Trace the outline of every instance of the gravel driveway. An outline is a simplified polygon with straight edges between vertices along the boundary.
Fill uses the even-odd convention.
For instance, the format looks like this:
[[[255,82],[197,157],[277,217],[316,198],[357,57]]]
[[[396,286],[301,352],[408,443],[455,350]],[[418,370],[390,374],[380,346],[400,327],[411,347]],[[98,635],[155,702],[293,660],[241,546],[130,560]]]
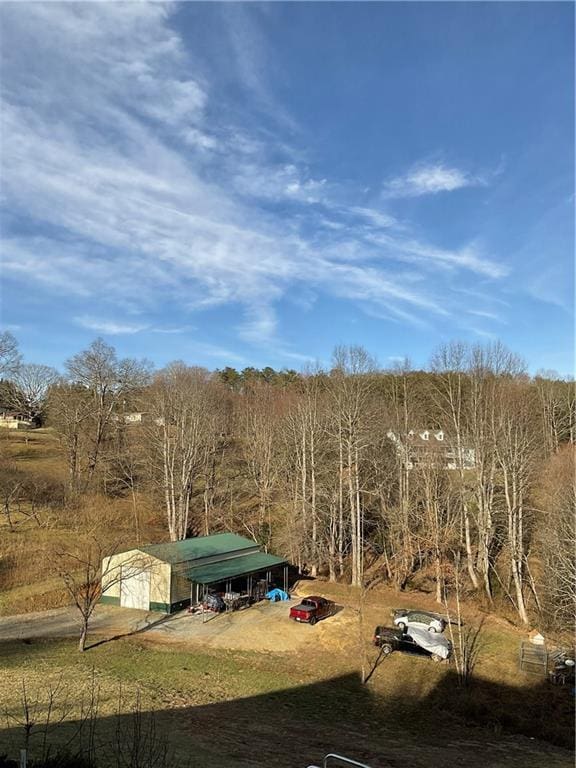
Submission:
[[[294,651],[311,642],[332,645],[336,637],[342,637],[342,626],[351,621],[345,610],[313,627],[296,623],[288,619],[289,603],[270,603],[266,601],[241,611],[224,614],[207,614],[205,619],[182,612],[170,615],[112,606],[98,606],[91,620],[88,645],[93,637],[110,639],[126,635],[145,634],[146,639],[162,642],[199,643],[208,646],[238,650],[247,650],[287,652]],[[69,607],[0,618],[0,642],[41,638],[63,638],[79,636],[78,610]],[[344,638],[349,635],[344,629]]]

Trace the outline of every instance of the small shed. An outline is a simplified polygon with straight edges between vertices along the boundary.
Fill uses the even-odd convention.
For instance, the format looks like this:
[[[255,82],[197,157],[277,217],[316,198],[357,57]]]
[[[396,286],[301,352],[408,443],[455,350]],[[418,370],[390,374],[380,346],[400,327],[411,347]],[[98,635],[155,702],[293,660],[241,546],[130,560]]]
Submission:
[[[222,533],[209,536],[196,537],[180,541],[143,546],[104,558],[102,565],[102,603],[167,613],[172,613],[200,601],[209,587],[224,592],[240,591],[252,594],[256,584],[270,585],[275,580],[282,581],[286,590],[288,566],[286,559],[263,552],[257,542],[231,533]]]

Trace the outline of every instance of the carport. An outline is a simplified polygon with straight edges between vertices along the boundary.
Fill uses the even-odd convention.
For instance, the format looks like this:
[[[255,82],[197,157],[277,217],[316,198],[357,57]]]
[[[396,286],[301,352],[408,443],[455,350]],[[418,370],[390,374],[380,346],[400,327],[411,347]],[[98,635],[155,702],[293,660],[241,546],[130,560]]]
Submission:
[[[265,582],[268,587],[271,583],[273,572],[278,572],[282,566],[282,580],[284,591],[288,591],[288,564],[285,559],[262,552],[257,552],[230,560],[201,565],[191,568],[185,573],[185,577],[191,582],[191,604],[195,606],[205,599],[209,588],[215,588],[220,587],[225,594],[232,594],[234,586],[239,593],[251,598],[255,595],[255,583]]]
[[[226,532],[207,536],[143,546],[104,558],[102,565],[102,593],[101,602],[131,608],[172,613],[191,605],[196,605],[209,586],[225,594],[237,591],[226,599],[233,604],[241,594],[244,602],[250,603],[261,598],[274,573],[279,586],[282,582],[280,567],[285,566],[283,582],[286,588],[288,580],[286,559],[264,552],[256,541],[234,534]]]

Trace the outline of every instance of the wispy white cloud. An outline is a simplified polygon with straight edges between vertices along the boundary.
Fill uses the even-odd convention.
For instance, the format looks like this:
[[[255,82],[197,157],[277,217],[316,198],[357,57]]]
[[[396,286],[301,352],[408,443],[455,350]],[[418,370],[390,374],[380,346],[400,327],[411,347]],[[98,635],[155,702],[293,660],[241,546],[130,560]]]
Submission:
[[[484,329],[476,327],[470,327],[469,329],[476,335],[482,338],[488,339],[492,341],[496,341],[498,337],[494,332]]]
[[[386,181],[383,188],[383,197],[388,198],[394,198],[415,197],[452,191],[467,187],[486,186],[486,181],[483,177],[471,174],[454,167],[450,167],[441,163],[423,164],[415,166],[405,174]]]
[[[385,212],[376,209],[356,206],[349,209],[351,213],[361,217],[369,222],[373,227],[384,229],[399,228],[399,223],[396,218]]]
[[[87,316],[79,316],[74,318],[77,323],[83,327],[90,330],[108,335],[130,335],[138,333],[142,331],[147,330],[148,326],[144,324],[139,324],[123,322],[119,322],[112,320],[103,320]]]
[[[153,3],[89,3],[83,4],[4,4],[1,10],[4,24],[3,102],[0,116],[3,139],[3,195],[10,209],[34,224],[32,228],[7,233],[3,245],[3,273],[28,285],[34,280],[55,295],[94,299],[126,311],[138,310],[141,323],[79,315],[83,326],[101,333],[180,332],[145,319],[170,305],[178,308],[179,316],[225,305],[240,313],[233,330],[242,341],[295,355],[282,341],[282,326],[275,307],[281,299],[297,291],[354,301],[363,311],[416,324],[459,314],[458,297],[446,295],[444,280],[474,274],[485,280],[501,279],[508,270],[472,243],[450,251],[416,238],[380,205],[348,203],[354,195],[312,168],[287,149],[277,150],[281,141],[211,113],[221,94],[214,92],[209,78],[192,68],[179,35],[171,26],[172,7]],[[433,191],[463,182],[442,166],[434,180],[421,169],[412,184]],[[242,75],[265,102],[268,90],[249,60]],[[216,346],[223,358],[235,353]],[[103,310],[102,317],[119,317]],[[27,57],[32,45],[37,56]]]
[[[499,322],[503,322],[502,318],[496,313],[491,311],[483,310],[479,310],[469,309],[468,313],[473,315],[479,317]]]
[[[476,244],[469,244],[458,250],[448,250],[434,247],[412,240],[405,240],[397,243],[398,250],[424,260],[428,259],[433,263],[470,271],[491,278],[500,278],[506,276],[509,272],[509,268],[483,255]]]
[[[275,340],[277,328],[277,319],[274,310],[270,305],[262,304],[256,305],[249,309],[248,314],[248,319],[238,327],[240,337],[246,341],[258,344],[268,344]]]
[[[304,365],[316,362],[316,358],[312,356],[304,354],[294,352],[283,349],[279,353],[280,357],[285,358],[283,359],[293,360]]]
[[[195,326],[188,325],[179,327],[165,328],[160,327],[150,328],[151,332],[159,334],[165,334],[169,335],[176,334],[181,334],[196,330]]]
[[[297,123],[276,97],[269,79],[273,66],[273,58],[270,54],[269,46],[261,31],[257,17],[275,12],[268,3],[259,3],[247,8],[243,3],[215,4],[220,11],[220,23],[221,35],[227,44],[221,46],[219,57],[228,60],[229,72],[251,97],[253,104],[275,123],[284,126],[292,133],[300,131]]]
[[[202,342],[194,342],[189,347],[191,351],[208,357],[218,359],[228,363],[241,364],[246,364],[247,360],[245,357],[237,352],[215,345]]]
[[[291,200],[309,204],[323,201],[327,191],[327,179],[313,179],[305,170],[292,164],[288,164],[277,167],[268,168],[267,173],[263,174],[262,164],[254,161],[252,163],[238,164],[233,182],[236,190],[243,195],[249,195],[257,198],[281,201]]]

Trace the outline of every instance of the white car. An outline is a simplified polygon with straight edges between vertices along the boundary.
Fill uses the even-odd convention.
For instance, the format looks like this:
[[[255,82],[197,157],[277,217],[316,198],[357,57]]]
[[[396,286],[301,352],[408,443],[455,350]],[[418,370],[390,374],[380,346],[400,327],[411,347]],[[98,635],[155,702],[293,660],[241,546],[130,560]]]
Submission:
[[[446,621],[441,617],[430,612],[414,610],[399,609],[393,612],[393,623],[401,629],[411,628],[412,627],[424,629],[434,633],[442,633],[446,626]]]

